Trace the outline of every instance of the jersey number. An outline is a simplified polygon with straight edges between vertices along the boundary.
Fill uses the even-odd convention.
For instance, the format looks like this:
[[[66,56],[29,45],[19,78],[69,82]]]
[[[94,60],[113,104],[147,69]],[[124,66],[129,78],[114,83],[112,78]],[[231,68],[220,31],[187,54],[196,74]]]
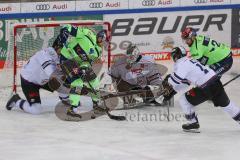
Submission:
[[[192,60],[189,61],[194,64],[198,67],[199,67],[201,71],[202,71],[206,74],[209,72],[208,69],[204,69],[202,65],[198,62],[197,61],[192,59]]]
[[[213,47],[210,51],[211,52],[215,50],[215,47],[220,47],[220,43],[216,42],[215,40],[211,40],[211,43]],[[210,38],[206,37],[204,37],[203,45],[208,46],[209,44]]]

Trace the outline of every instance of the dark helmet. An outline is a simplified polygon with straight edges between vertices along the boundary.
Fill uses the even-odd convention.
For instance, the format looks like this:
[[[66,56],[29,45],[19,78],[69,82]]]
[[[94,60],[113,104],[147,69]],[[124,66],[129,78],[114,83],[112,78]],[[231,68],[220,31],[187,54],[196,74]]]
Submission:
[[[181,47],[176,47],[172,49],[171,56],[174,61],[175,61],[176,58],[179,59],[186,56],[187,54],[187,53],[184,47],[180,46]]]
[[[54,48],[62,48],[63,47],[63,43],[61,38],[62,37],[58,36],[57,37],[53,43],[52,46]]]
[[[107,41],[109,41],[109,36],[108,38],[107,30],[102,30],[98,32],[96,36],[97,43],[101,43]]]
[[[192,38],[193,36],[197,36],[196,30],[191,27],[186,27],[181,33],[182,40],[183,39]]]

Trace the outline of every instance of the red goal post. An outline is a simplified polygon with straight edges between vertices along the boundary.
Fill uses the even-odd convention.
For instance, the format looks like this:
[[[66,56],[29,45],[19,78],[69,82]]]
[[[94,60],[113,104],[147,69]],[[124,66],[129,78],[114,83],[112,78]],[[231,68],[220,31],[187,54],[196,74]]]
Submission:
[[[89,27],[96,31],[104,29],[108,31],[108,36],[110,41],[111,31],[111,23],[107,22],[95,20],[80,20],[75,21],[49,21],[45,22],[23,23],[18,23],[13,25],[12,34],[9,44],[13,42],[13,46],[9,49],[5,63],[4,68],[12,68],[13,70],[12,75],[13,73],[12,92],[16,92],[18,84],[20,86],[19,73],[19,68],[26,63],[31,56],[38,51],[45,47],[51,46],[51,44],[59,33],[60,28],[64,25],[69,24],[80,26],[84,26]],[[109,44],[103,48],[103,53],[101,58],[103,63],[105,61],[108,69],[110,67],[111,53],[111,42],[109,41]],[[43,41],[39,41],[40,38]]]

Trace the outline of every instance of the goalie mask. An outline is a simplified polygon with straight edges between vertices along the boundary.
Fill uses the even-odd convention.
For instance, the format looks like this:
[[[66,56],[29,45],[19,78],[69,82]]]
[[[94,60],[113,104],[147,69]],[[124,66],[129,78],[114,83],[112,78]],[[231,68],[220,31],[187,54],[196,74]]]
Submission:
[[[130,64],[136,63],[137,60],[140,54],[140,52],[136,45],[133,45],[131,43],[127,49],[126,53],[127,57],[127,63]]]
[[[186,56],[187,54],[187,53],[184,47],[180,46],[181,47],[176,47],[172,49],[171,56],[175,63],[178,59],[179,59]]]

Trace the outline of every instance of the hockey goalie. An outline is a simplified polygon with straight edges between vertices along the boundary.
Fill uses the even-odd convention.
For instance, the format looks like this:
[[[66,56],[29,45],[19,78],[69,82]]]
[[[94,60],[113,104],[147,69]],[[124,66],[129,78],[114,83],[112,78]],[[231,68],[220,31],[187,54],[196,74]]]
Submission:
[[[167,69],[164,65],[156,64],[152,56],[146,55],[141,54],[137,46],[132,44],[127,47],[126,55],[116,60],[110,69],[109,74],[112,78],[115,83],[116,90],[119,92],[130,92],[134,90],[143,90],[143,93],[138,95],[138,99],[140,98],[144,105],[163,105],[162,101],[156,101],[157,96],[155,92],[157,90],[153,86],[158,86],[157,92],[161,92],[162,81],[162,77],[167,71]],[[129,106],[135,106],[138,101],[131,96],[123,96],[123,101],[126,107]]]

